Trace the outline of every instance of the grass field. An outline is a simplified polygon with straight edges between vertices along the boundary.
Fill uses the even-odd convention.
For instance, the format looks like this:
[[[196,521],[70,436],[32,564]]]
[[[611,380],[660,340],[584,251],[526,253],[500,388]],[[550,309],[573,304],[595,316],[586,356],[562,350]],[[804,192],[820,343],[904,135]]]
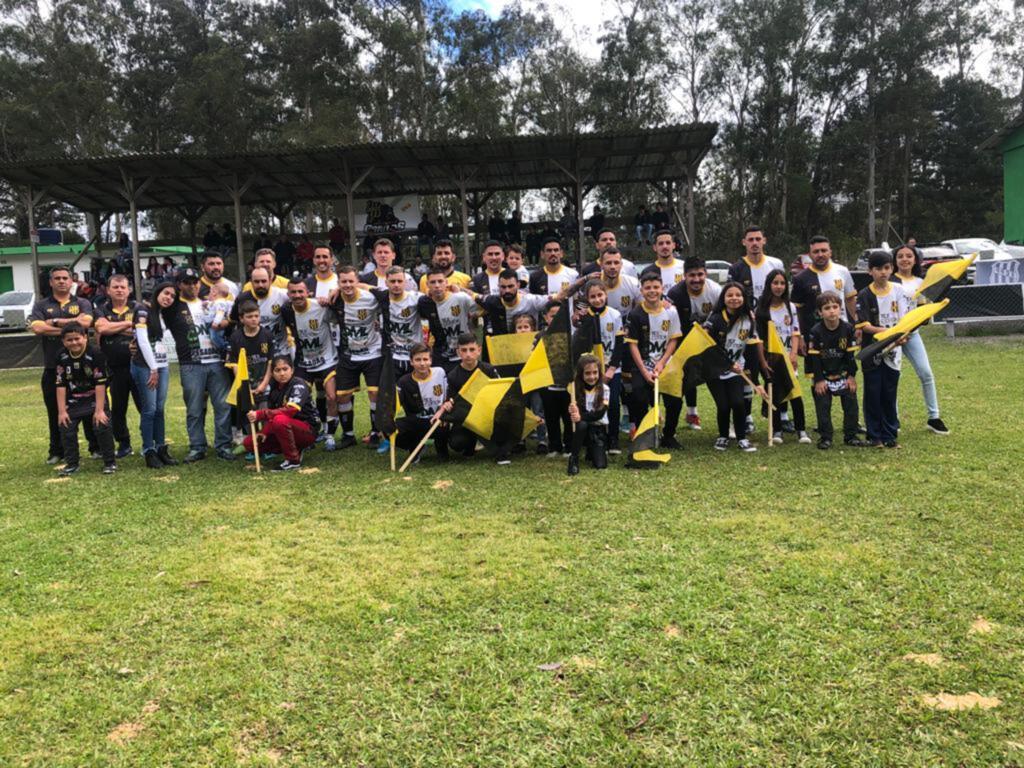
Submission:
[[[60,483],[46,464],[45,418],[35,371],[0,373],[0,765],[343,765],[347,766],[1024,765],[1024,532],[1020,521],[1024,488],[1024,341],[1018,338],[950,342],[935,333],[927,337],[950,438],[926,433],[919,386],[908,365],[901,386],[902,449],[819,452],[810,446],[763,447],[752,455],[712,451],[713,430],[682,435],[686,448],[659,472],[589,470],[568,480],[563,462],[528,456],[503,469],[483,460],[442,465],[426,460],[404,478],[387,473],[385,461],[363,448],[307,457],[308,474],[257,477],[236,461],[148,472],[135,457],[109,479],[90,461],[79,476]],[[179,455],[184,443],[184,412],[176,382],[169,398],[169,427]],[[971,694],[989,708],[942,712],[928,696]],[[700,402],[706,425],[714,414],[705,390]]]

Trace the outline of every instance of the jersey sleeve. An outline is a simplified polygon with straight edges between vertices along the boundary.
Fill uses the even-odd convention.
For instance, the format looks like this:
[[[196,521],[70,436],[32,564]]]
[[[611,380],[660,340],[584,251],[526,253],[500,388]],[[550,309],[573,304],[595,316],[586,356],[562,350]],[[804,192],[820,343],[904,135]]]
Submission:
[[[843,267],[843,273],[844,293],[845,299],[857,295],[857,293],[851,272],[845,267]]]
[[[308,386],[304,381],[293,381],[284,405],[297,411],[301,411],[303,407],[311,398]]]
[[[669,317],[669,328],[668,335],[669,339],[673,339],[680,338],[682,335],[681,325],[678,312],[674,307],[667,309]]]
[[[79,308],[79,315],[85,315],[93,317],[93,304],[87,299],[78,298],[76,301]]]
[[[42,301],[36,301],[33,306],[28,318],[30,326],[37,323],[47,323],[48,320],[45,308]]]
[[[857,315],[860,321],[856,323],[856,328],[861,328],[869,324],[868,318],[870,317],[868,303],[868,297],[870,293],[870,288],[866,288],[857,294],[856,307]]]
[[[626,320],[625,327],[625,343],[639,343],[639,339],[641,335],[641,321],[639,316],[631,311]]]
[[[66,388],[67,384],[66,378],[67,370],[65,360],[63,354],[58,359],[55,371],[55,383],[57,388]]]

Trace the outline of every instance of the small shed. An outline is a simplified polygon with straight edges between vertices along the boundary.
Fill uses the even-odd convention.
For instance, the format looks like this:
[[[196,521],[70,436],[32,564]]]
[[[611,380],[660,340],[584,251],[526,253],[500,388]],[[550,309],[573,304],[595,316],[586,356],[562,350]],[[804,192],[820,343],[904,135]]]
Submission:
[[[1007,243],[1024,244],[1024,110],[1007,125],[980,145],[981,149],[996,151],[1002,154],[1004,175],[1004,238]]]

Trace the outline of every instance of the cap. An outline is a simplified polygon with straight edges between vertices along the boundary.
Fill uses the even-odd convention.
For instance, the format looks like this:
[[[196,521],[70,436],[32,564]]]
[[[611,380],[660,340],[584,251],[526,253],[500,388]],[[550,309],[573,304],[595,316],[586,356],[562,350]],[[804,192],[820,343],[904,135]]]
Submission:
[[[186,268],[178,272],[176,276],[176,282],[180,283],[183,282],[198,282],[200,278],[198,273],[192,268]]]

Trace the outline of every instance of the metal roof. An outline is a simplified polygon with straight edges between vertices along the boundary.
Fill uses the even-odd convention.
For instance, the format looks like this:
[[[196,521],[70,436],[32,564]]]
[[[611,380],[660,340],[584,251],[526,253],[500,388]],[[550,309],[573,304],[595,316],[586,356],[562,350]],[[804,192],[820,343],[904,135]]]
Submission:
[[[1022,111],[1006,125],[984,141],[977,148],[981,150],[999,150],[1004,141],[1017,129],[1024,126],[1024,111]]]
[[[47,190],[48,196],[86,211],[99,213],[128,210],[124,178],[134,179],[139,209],[179,206],[232,206],[232,188],[242,190],[242,205],[279,204],[344,197],[346,187],[355,182],[354,196],[362,198],[403,194],[440,194],[563,187],[572,184],[571,173],[586,186],[676,180],[695,170],[710,148],[718,124],[700,123],[650,129],[569,135],[544,135],[486,139],[383,143],[306,148],[292,147],[240,153],[214,154],[156,153],[90,158],[66,158],[31,160],[0,165],[0,177],[16,186]]]

